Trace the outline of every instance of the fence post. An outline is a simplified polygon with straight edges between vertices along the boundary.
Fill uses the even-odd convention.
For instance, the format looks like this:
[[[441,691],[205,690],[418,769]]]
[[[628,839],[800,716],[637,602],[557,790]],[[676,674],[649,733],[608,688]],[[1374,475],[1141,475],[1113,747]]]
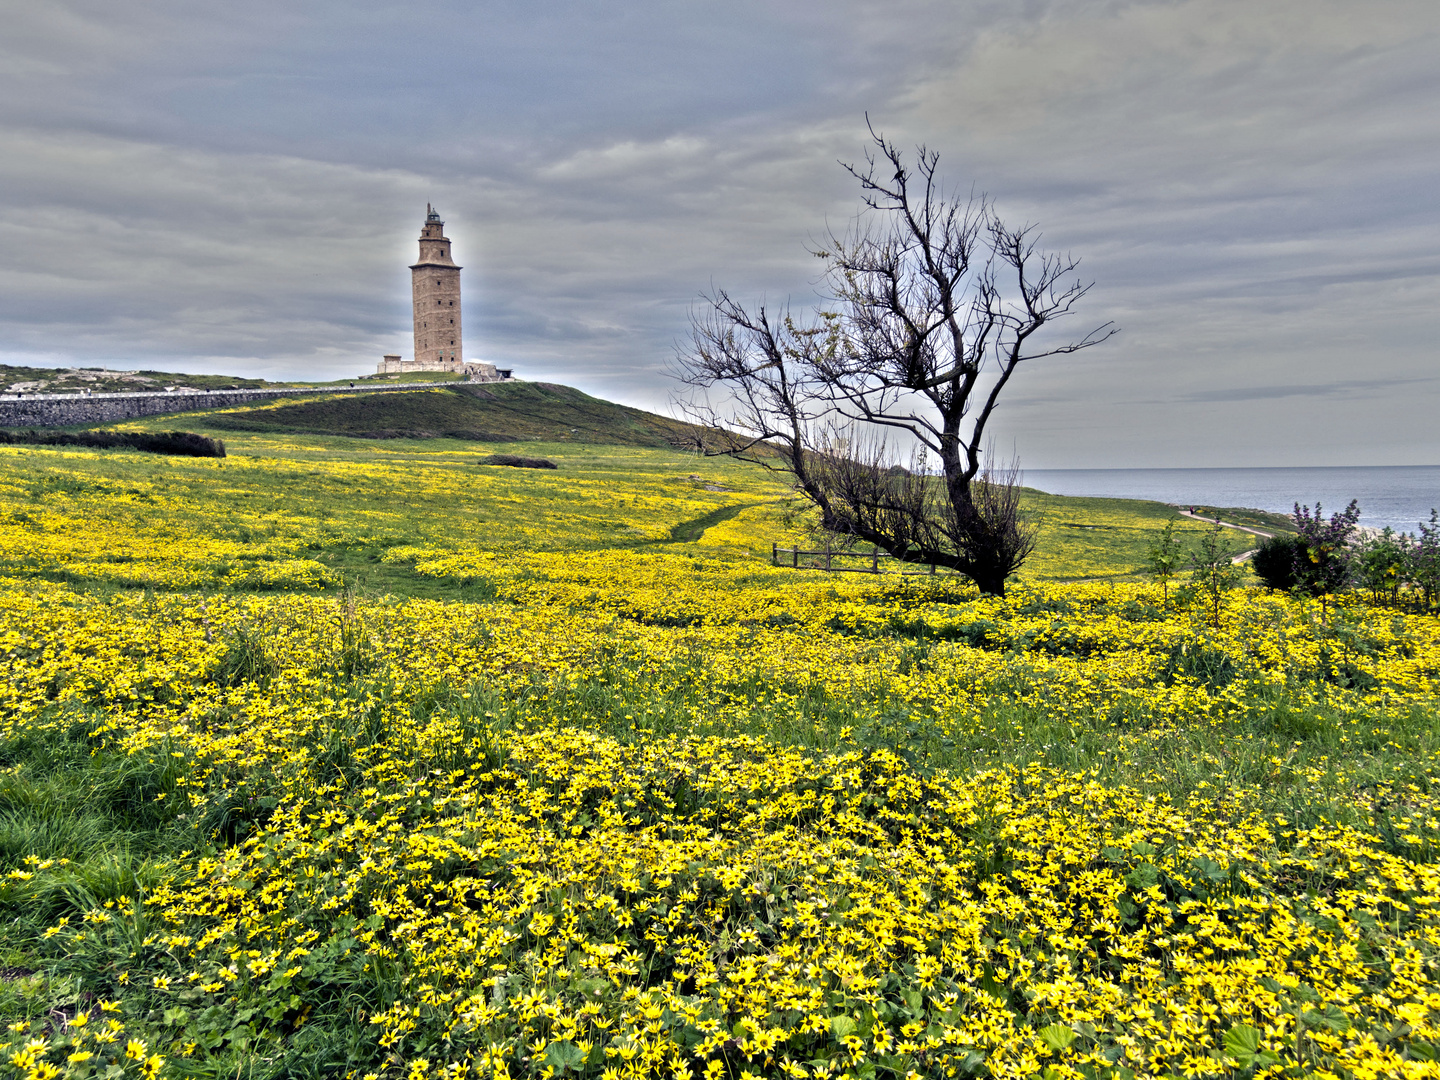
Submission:
[[[778,565],[778,542],[772,542],[772,566]]]
[[[828,573],[832,569],[831,550],[831,542],[827,538],[825,546],[825,569]]]
[[[878,567],[878,545],[872,549],[872,573],[878,575],[879,572]]]
[[[932,562],[930,565],[930,573],[932,576],[936,574],[936,565]]]
[[[792,550],[792,568],[798,568],[798,541],[796,545]]]

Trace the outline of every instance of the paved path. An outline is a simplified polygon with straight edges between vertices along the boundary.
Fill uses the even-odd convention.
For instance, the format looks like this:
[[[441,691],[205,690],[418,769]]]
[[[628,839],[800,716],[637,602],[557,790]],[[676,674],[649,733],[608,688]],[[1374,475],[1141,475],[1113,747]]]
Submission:
[[[1226,528],[1244,532],[1268,539],[1276,534],[1256,528],[1223,521],[1219,519],[1194,513],[1186,509],[1177,507],[1177,511],[1181,516],[1208,523],[1217,523]],[[1235,556],[1231,561],[1237,565],[1242,563],[1254,555],[1257,549],[1250,549]]]

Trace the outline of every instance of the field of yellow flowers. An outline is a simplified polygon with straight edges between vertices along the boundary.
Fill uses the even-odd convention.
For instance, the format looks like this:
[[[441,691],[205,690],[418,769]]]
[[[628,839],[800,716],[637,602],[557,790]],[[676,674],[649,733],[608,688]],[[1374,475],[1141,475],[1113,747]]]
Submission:
[[[255,441],[253,456],[186,464],[61,451],[0,453],[0,511],[7,515],[0,594],[0,1013],[0,1076],[1031,1077],[1427,1076],[1440,1074],[1440,795],[1440,620],[1343,599],[1326,605],[1237,588],[1214,618],[1137,581],[1019,582],[1005,598],[982,598],[956,578],[813,574],[769,567],[768,542],[788,523],[767,480],[658,452],[564,461],[557,477],[474,468],[458,452]]]
[[[360,584],[409,594],[441,579],[414,577],[397,547],[459,555],[663,547],[685,541],[702,551],[738,556],[769,554],[771,542],[814,547],[793,521],[786,487],[766,471],[675,452],[611,446],[539,444],[533,452],[561,463],[556,471],[481,465],[489,450],[453,440],[366,440],[317,437],[249,435],[219,430],[232,450],[226,459],[169,458],[146,454],[0,446],[0,574],[68,582],[87,588],[216,589],[321,589]],[[1041,528],[1041,549],[1026,567],[1027,576],[1043,580],[1131,574],[1173,511],[1158,504],[1058,498],[1032,492],[1026,507]],[[1196,537],[1205,526],[1182,519],[1176,535]],[[158,418],[151,428],[173,427],[173,418]],[[1234,533],[1237,551],[1254,538]]]

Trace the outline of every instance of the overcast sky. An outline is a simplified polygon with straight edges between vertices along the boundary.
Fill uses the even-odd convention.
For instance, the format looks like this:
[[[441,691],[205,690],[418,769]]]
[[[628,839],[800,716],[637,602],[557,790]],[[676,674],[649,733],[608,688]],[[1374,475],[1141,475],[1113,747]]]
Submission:
[[[903,145],[928,144],[952,186],[989,193],[1007,218],[1038,223],[1046,246],[1076,255],[1093,286],[1075,330],[1114,320],[1123,333],[1090,352],[1021,369],[996,421],[996,434],[1029,468],[1440,463],[1440,6],[1432,0],[889,0],[885,3],[630,0],[626,3],[122,0],[0,0],[0,362],[333,378],[372,371],[381,353],[412,354],[408,271],[427,201],[439,207],[462,265],[466,355],[631,404],[663,409],[673,390],[665,374],[695,298],[713,283],[744,297],[814,303],[817,265],[806,245],[856,213],[858,189],[836,162],[863,156],[866,118]]]

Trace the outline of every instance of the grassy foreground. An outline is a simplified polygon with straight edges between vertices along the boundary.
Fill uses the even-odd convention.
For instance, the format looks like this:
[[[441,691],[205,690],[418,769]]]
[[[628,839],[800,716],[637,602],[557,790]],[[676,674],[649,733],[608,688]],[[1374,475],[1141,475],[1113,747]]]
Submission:
[[[769,540],[787,540],[783,488],[755,472],[653,449],[534,444],[555,472],[480,466],[475,445],[237,435],[224,462],[156,460],[134,454],[0,448],[0,510],[4,515],[0,768],[0,1076],[490,1076],[1427,1076],[1439,1072],[1437,720],[1440,620],[1346,602],[1329,609],[1239,588],[1218,613],[1167,606],[1154,586],[1121,579],[1169,512],[1155,505],[1032,499],[1045,531],[1033,576],[998,601],[951,579],[819,575],[768,567]]]

